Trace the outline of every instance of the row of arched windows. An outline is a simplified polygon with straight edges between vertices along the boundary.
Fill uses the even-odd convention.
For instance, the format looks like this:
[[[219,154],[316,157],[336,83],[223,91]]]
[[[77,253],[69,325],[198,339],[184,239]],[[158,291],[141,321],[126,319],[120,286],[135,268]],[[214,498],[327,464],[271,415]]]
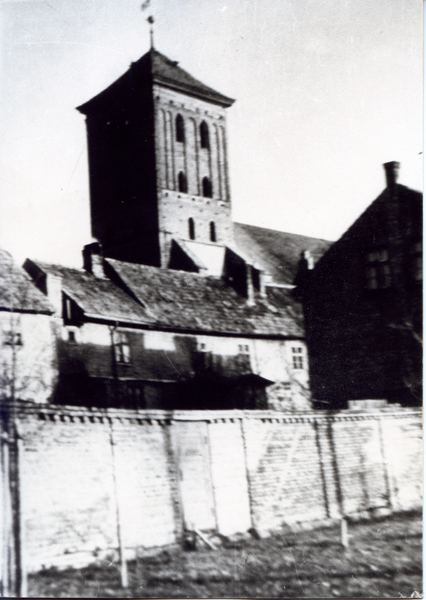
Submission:
[[[193,218],[189,218],[188,223],[188,229],[189,239],[191,240],[195,240],[195,224]],[[215,242],[217,241],[216,230],[215,223],[210,221],[209,228],[210,241]]]
[[[202,196],[208,198],[212,198],[213,189],[212,188],[212,183],[208,177],[204,177],[202,181]],[[188,193],[188,187],[186,175],[182,170],[178,174],[178,191],[184,193]]]
[[[177,142],[185,143],[185,127],[184,120],[181,114],[178,114],[175,119],[176,139]],[[201,148],[210,149],[209,133],[209,129],[207,123],[203,120],[199,127],[200,138],[200,142]]]

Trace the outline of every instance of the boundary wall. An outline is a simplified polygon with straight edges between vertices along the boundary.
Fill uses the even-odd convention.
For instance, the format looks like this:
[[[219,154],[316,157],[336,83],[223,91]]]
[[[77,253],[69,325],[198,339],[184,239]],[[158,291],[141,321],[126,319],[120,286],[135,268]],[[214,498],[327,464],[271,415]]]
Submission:
[[[138,549],[171,544],[181,541],[184,529],[217,530],[227,536],[254,527],[263,532],[298,523],[321,521],[377,509],[400,510],[416,509],[422,507],[422,453],[421,412],[416,409],[383,409],[360,412],[351,411],[287,414],[268,411],[151,411],[105,410],[39,405],[25,405],[18,408],[19,460],[24,561],[30,573],[43,567],[67,565],[81,566],[115,552],[121,545],[130,559]]]

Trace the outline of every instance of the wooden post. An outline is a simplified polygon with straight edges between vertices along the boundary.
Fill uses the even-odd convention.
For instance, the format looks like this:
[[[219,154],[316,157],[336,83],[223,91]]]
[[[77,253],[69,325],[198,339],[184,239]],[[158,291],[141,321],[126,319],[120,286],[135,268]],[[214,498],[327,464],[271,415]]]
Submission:
[[[347,519],[343,516],[341,519],[341,542],[342,546],[346,549],[349,545],[348,538],[348,534]]]
[[[117,484],[115,461],[114,441],[113,436],[112,422],[110,422],[110,440],[112,459],[112,469],[114,493],[115,498],[116,510],[117,535],[118,539],[120,560],[120,565],[121,585],[124,589],[128,587],[128,578],[127,563],[125,557],[125,546],[123,542],[122,524],[121,519],[121,514]]]

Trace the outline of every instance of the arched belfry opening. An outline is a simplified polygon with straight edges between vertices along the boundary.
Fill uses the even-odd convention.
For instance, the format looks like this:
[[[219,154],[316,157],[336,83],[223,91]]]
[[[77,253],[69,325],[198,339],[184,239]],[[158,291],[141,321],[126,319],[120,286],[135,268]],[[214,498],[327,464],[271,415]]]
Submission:
[[[188,192],[187,179],[185,173],[181,170],[178,175],[178,186],[179,192],[186,193]]]
[[[200,125],[200,138],[201,148],[210,149],[209,130],[207,123],[204,120]]]
[[[188,223],[188,227],[189,239],[191,240],[195,240],[195,227],[194,220],[191,218],[189,218]]]
[[[212,198],[212,184],[209,178],[208,177],[204,177],[202,181],[202,187],[203,197],[210,198]]]
[[[176,141],[184,143],[185,141],[185,129],[184,122],[183,118],[181,114],[177,114],[175,122],[176,130]]]

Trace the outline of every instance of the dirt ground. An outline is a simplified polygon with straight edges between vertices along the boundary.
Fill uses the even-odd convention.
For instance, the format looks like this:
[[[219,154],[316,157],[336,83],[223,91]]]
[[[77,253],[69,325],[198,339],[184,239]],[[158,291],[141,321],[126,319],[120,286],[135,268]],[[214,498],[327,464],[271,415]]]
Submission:
[[[116,564],[97,564],[84,569],[46,570],[29,577],[29,597],[168,598],[396,598],[422,597],[422,517],[419,513],[401,515],[349,524],[349,546],[346,550],[340,545],[340,525],[308,531],[293,532],[281,531],[268,538],[223,540],[219,549],[213,551],[200,541],[196,550],[167,549],[129,563],[129,589],[120,588],[119,570]]]

